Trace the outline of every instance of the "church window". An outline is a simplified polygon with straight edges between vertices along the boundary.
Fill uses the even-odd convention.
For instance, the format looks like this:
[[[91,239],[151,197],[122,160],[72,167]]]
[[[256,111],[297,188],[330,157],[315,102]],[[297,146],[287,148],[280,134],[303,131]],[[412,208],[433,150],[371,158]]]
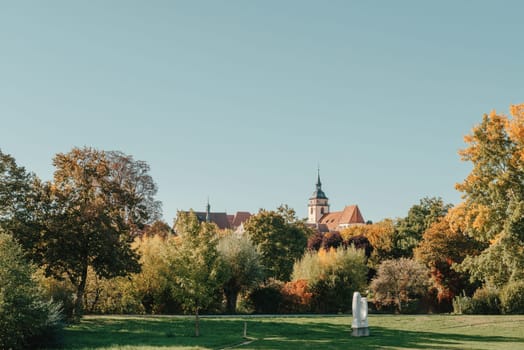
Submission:
[[[323,214],[324,214],[324,208],[321,208],[321,209],[320,213]]]

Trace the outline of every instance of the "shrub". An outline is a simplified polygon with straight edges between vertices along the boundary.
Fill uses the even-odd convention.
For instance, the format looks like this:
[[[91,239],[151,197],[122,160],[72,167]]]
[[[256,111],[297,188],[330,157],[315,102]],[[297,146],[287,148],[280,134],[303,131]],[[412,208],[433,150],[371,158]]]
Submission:
[[[461,295],[458,295],[453,298],[453,312],[456,314],[472,314],[472,298],[467,296],[465,294]]]
[[[307,249],[309,250],[313,250],[317,251],[321,248],[322,244],[323,235],[320,232],[316,231],[315,233],[308,238],[307,245]]]
[[[306,280],[297,280],[295,281],[287,282],[283,287],[281,291],[283,297],[283,301],[281,306],[280,311],[284,313],[303,313],[310,312],[311,304],[312,294],[309,290],[308,285]]]
[[[10,235],[0,232],[0,349],[25,349],[43,345],[49,345],[55,343],[61,327],[61,308],[58,304],[45,300],[35,281],[32,277],[35,269],[24,259],[21,247]]]
[[[278,313],[281,309],[282,304],[284,300],[282,292],[283,287],[281,282],[276,280],[270,280],[269,282],[254,289],[249,295],[249,301],[255,313],[262,314],[271,314]]]
[[[368,258],[370,257],[372,252],[373,252],[373,248],[368,238],[363,235],[357,235],[359,236],[354,236],[349,238],[347,241],[347,245],[349,246],[353,246],[357,249],[364,249],[366,257]]]
[[[484,287],[477,290],[474,294],[471,300],[471,313],[476,314],[500,314],[501,311],[500,306],[500,301],[499,292],[495,288],[489,287]]]
[[[323,235],[322,239],[322,243],[321,247],[327,250],[331,248],[337,248],[343,244],[343,240],[339,232],[328,232]]]
[[[421,264],[411,259],[402,258],[397,260],[385,260],[380,265],[376,276],[371,282],[370,287],[374,295],[374,301],[377,307],[392,304],[396,305],[398,313],[403,312],[403,308],[412,300],[421,298],[427,294],[430,283],[429,278],[429,271]],[[405,310],[412,312],[414,310]]]
[[[351,247],[326,250],[322,249],[317,252],[307,252],[302,258],[294,264],[293,280],[306,280],[308,285],[308,291],[312,293],[311,302],[312,311],[321,313],[332,312],[342,312],[351,310],[352,296],[354,291],[362,291],[366,285],[367,267],[364,251]]]
[[[68,279],[58,280],[52,277],[46,277],[43,268],[39,268],[34,275],[35,279],[40,287],[45,298],[54,301],[62,306],[62,315],[65,321],[73,321],[74,299],[74,289],[70,282],[69,284],[67,280]]]
[[[500,296],[501,302],[501,307],[502,311],[506,314],[524,314],[524,281],[517,281],[515,282],[511,282],[505,285],[501,292]]]

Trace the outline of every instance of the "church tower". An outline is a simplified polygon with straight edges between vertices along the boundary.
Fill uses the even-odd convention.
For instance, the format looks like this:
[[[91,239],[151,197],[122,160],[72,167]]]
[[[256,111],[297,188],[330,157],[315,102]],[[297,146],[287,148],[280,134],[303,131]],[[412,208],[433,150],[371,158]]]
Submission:
[[[328,199],[324,192],[322,191],[320,177],[319,172],[319,168],[318,170],[316,188],[312,195],[309,199],[308,208],[308,223],[315,224],[319,222],[321,217],[325,214],[329,213],[329,208]]]

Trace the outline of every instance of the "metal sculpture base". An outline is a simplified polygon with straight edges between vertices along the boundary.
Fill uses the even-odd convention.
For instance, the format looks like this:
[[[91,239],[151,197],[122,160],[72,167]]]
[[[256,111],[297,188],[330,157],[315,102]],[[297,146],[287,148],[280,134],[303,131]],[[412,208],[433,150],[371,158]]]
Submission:
[[[357,337],[369,336],[369,327],[365,327],[361,328],[352,328],[352,336]]]

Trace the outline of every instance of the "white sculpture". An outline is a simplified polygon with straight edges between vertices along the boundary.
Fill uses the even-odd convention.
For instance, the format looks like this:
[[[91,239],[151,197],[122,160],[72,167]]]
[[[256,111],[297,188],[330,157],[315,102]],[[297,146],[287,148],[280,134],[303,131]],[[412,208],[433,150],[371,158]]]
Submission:
[[[367,320],[368,313],[368,309],[367,298],[362,298],[359,292],[354,292],[353,296],[352,307],[353,320],[352,323],[352,336],[369,336],[368,319]]]

